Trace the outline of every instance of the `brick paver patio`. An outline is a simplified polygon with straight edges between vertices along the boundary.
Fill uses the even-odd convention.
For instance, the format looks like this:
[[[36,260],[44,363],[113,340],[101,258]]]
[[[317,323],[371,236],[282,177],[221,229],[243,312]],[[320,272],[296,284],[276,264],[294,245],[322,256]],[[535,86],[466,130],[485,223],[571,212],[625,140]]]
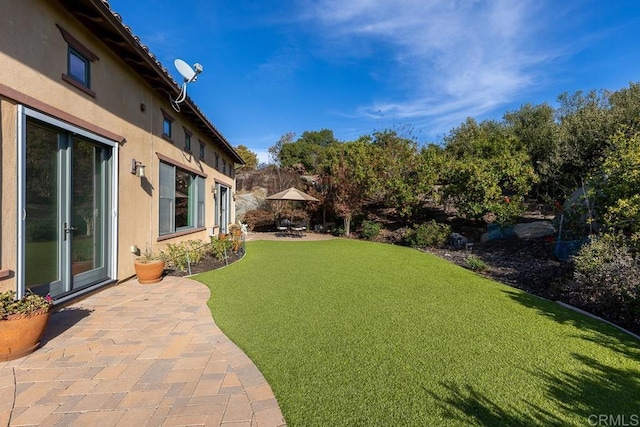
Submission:
[[[28,356],[14,361],[0,362],[0,425],[21,426],[205,426],[280,426],[285,424],[281,411],[270,387],[252,361],[229,340],[217,327],[206,304],[210,294],[208,288],[199,282],[183,278],[166,277],[161,283],[141,286],[135,279],[103,290],[52,315],[40,349]]]

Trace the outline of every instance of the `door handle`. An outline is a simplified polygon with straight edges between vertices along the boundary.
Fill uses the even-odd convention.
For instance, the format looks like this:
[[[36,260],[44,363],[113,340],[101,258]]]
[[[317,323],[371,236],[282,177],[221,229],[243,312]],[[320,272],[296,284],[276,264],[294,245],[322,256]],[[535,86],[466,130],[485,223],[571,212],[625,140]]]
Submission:
[[[67,236],[70,232],[74,231],[78,228],[76,227],[68,227],[66,221],[64,224],[64,232],[65,232],[64,236],[64,240],[66,240]]]

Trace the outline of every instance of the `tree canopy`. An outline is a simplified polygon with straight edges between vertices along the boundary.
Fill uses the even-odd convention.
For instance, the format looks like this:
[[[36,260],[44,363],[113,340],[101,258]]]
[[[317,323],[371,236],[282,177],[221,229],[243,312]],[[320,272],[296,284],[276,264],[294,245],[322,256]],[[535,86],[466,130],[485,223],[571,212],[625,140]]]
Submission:
[[[239,145],[234,149],[238,153],[245,163],[245,168],[252,170],[256,169],[258,165],[258,158],[257,154],[253,152],[243,145]]]

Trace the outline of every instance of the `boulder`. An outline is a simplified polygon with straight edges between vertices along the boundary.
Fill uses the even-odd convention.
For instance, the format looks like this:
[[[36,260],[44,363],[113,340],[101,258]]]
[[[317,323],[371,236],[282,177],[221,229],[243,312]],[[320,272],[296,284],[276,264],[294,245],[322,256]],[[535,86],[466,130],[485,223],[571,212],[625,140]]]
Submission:
[[[263,188],[257,187],[253,191],[249,192],[236,193],[235,200],[236,212],[236,216],[238,220],[242,220],[245,213],[252,210],[259,209],[264,203],[266,198],[266,194],[267,190]]]
[[[556,234],[556,230],[551,222],[545,221],[536,221],[538,222],[524,223],[518,224],[514,226],[514,232],[517,237],[521,239],[529,239],[542,237],[551,236]]]

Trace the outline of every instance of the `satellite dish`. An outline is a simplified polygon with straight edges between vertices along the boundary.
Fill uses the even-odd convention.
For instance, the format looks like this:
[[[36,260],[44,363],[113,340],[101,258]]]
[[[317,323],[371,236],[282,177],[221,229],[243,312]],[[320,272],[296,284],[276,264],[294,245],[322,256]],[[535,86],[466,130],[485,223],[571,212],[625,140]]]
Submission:
[[[179,73],[181,74],[186,82],[189,82],[197,76],[196,72],[184,61],[180,59],[175,59],[174,64]]]
[[[193,82],[197,80],[197,76],[204,70],[201,64],[197,63],[194,64],[193,68],[181,59],[176,59],[174,62],[175,67],[184,79],[178,98],[174,100],[170,95],[170,101],[174,109],[179,112],[180,110],[179,104],[186,99],[186,89],[187,83]]]

